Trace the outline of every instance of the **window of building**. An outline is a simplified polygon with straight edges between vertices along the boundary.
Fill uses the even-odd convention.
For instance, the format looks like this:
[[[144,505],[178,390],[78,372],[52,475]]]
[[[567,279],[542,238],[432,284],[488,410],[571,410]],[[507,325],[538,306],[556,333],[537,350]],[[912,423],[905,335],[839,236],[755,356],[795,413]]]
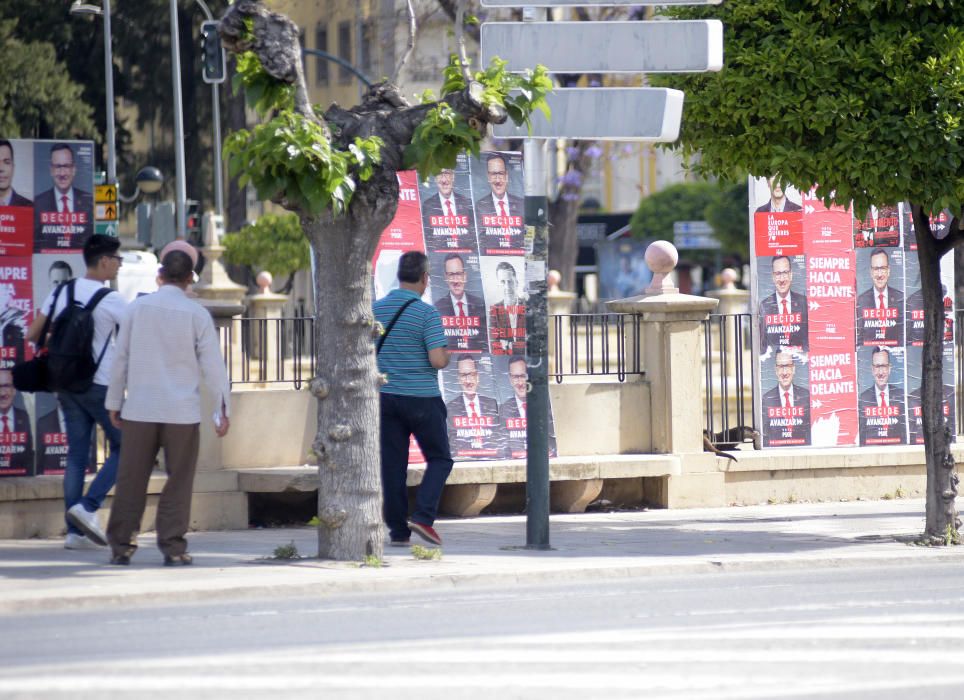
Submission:
[[[350,22],[339,22],[338,29],[338,56],[349,64],[353,64],[352,43],[352,27]],[[344,84],[350,83],[352,79],[352,73],[345,67],[340,65],[338,71],[339,79],[339,83]]]
[[[316,58],[316,85],[323,86],[327,86],[329,82],[329,59],[320,56]],[[316,28],[315,35],[315,48],[322,51],[328,52],[328,33],[327,26],[319,24]]]

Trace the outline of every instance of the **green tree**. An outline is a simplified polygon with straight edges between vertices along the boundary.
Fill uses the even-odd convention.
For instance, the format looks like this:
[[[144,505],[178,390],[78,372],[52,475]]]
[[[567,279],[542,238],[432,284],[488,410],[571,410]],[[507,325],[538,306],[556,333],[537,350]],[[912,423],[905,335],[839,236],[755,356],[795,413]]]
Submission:
[[[669,10],[672,16],[690,18],[718,17],[724,24],[726,67],[716,74],[666,76],[659,81],[685,90],[687,97],[680,140],[686,153],[700,152],[699,171],[734,178],[745,171],[760,177],[778,173],[782,181],[805,191],[814,185],[825,202],[852,203],[857,212],[874,205],[908,201],[913,215],[925,302],[925,337],[942,338],[943,318],[939,264],[941,257],[964,240],[960,227],[964,197],[964,112],[964,3],[941,0],[868,1],[860,0],[730,0],[718,7]],[[923,422],[927,468],[926,538],[933,543],[957,540],[960,523],[955,505],[958,479],[950,449],[950,428],[944,424],[942,413],[942,342],[925,343],[923,354]],[[929,213],[946,209],[952,212],[948,235],[938,240],[931,227]]]
[[[262,198],[269,199],[296,213],[313,250],[316,309],[315,339],[318,373],[308,387],[318,401],[317,433],[311,449],[319,467],[319,556],[356,561],[383,553],[378,428],[378,389],[381,382],[372,341],[380,332],[371,308],[371,263],[380,235],[396,213],[399,193],[398,170],[416,167],[424,177],[454,165],[457,154],[464,150],[477,154],[489,124],[511,119],[526,124],[533,108],[546,108],[544,95],[552,86],[543,68],[524,78],[507,72],[497,59],[485,70],[471,75],[464,60],[454,56],[445,72],[441,100],[428,99],[418,106],[409,105],[391,80],[372,85],[357,106],[347,110],[335,104],[322,113],[309,103],[302,67],[298,27],[288,18],[270,11],[254,0],[238,0],[223,15],[219,30],[226,48],[237,55],[237,83],[243,85],[248,98],[265,121],[230,135],[225,145],[232,173],[241,174],[240,184],[252,183]],[[414,42],[415,22],[411,17],[409,49]]]
[[[81,99],[82,87],[71,80],[65,66],[57,60],[53,46],[49,43],[37,41],[23,41],[16,36],[17,20],[0,20],[0,53],[4,57],[0,71],[0,134],[6,137],[37,138],[43,136],[66,138],[91,138],[96,132],[92,119],[92,109]]]
[[[228,233],[223,239],[226,260],[233,264],[246,266],[251,269],[258,268],[269,271],[274,277],[288,277],[287,281],[280,292],[285,293],[290,289],[294,274],[300,270],[307,269],[310,264],[310,248],[297,216],[293,213],[281,214],[264,214],[256,221],[235,232]]]
[[[638,238],[655,238],[673,241],[673,226],[675,221],[685,221],[704,220],[707,207],[717,198],[719,189],[716,184],[704,182],[686,182],[669,186],[642,199],[630,220],[630,225],[633,235]]]

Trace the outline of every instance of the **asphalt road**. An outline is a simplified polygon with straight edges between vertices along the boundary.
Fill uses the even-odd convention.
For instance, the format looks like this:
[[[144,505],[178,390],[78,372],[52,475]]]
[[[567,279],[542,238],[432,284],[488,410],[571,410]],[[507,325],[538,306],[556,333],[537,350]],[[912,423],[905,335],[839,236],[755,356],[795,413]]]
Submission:
[[[690,700],[739,698],[958,699],[964,697],[964,564],[937,564],[756,573],[728,573],[602,581],[580,584],[454,589],[305,599],[297,598],[0,617],[0,698],[246,698],[250,697],[453,698],[677,698]]]

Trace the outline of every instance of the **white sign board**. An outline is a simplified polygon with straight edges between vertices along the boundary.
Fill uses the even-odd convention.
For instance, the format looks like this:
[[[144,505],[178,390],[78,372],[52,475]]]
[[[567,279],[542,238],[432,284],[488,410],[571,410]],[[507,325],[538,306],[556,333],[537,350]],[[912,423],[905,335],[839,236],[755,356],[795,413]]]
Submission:
[[[673,227],[674,235],[686,234],[707,235],[712,235],[714,232],[713,228],[705,221],[675,221]]]
[[[723,66],[723,24],[717,20],[689,20],[685,21],[549,22],[485,22],[481,28],[482,65],[487,65],[495,55],[507,61],[510,70],[521,71],[542,64],[552,73],[718,72]]]
[[[549,120],[540,112],[533,113],[531,135],[525,126],[517,127],[511,121],[493,127],[493,133],[498,138],[544,138],[599,139],[652,142],[672,142],[678,138],[684,95],[682,91],[662,88],[560,88],[545,97],[552,112]]]

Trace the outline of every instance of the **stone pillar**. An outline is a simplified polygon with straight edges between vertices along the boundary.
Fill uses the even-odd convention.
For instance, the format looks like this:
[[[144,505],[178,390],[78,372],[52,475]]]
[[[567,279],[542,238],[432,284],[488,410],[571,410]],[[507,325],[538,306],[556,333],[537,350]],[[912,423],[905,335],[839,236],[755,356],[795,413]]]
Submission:
[[[563,371],[567,370],[570,324],[569,316],[572,312],[573,304],[577,296],[575,293],[562,291],[559,287],[560,272],[551,269],[548,276],[547,311],[549,318],[549,371],[550,375],[559,366]],[[557,346],[560,341],[562,346]]]
[[[749,306],[750,291],[736,288],[735,283],[737,273],[729,267],[721,272],[722,287],[718,289],[707,292],[707,297],[718,299],[719,303],[717,313],[723,316],[728,316],[747,313]],[[730,318],[725,320],[724,330],[725,346],[727,350],[726,367],[720,367],[721,372],[725,371],[727,376],[732,377],[736,376],[737,346],[737,339],[735,331],[734,320]],[[746,335],[744,339],[745,344],[744,351],[749,352],[751,349],[749,344],[750,336]],[[717,338],[717,343],[722,343],[723,339]],[[744,367],[749,367],[749,363],[744,363]]]
[[[642,296],[608,302],[608,309],[620,313],[632,313],[641,317],[642,328],[641,339],[644,372],[651,388],[653,449],[656,453],[677,454],[702,452],[702,402],[703,388],[701,324],[718,305],[719,300],[682,294],[673,286],[670,275],[679,257],[671,243],[658,240],[647,249],[646,262],[654,273],[653,281]]]
[[[272,278],[271,272],[263,271],[258,274],[256,279],[260,292],[247,297],[248,307],[247,315],[251,320],[251,355],[253,359],[261,359],[265,354],[270,361],[278,359],[279,351],[280,330],[278,321],[283,315],[283,308],[289,299],[287,295],[273,293],[270,289]]]

